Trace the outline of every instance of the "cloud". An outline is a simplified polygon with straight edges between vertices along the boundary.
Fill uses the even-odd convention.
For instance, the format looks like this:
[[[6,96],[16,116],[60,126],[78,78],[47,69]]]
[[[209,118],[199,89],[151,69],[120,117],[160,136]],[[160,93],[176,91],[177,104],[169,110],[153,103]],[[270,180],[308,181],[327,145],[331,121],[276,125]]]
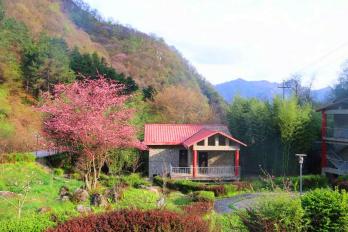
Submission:
[[[112,17],[123,24],[129,24],[138,29],[147,33],[153,32],[162,37],[171,45],[175,46],[180,52],[194,64],[200,73],[213,83],[217,83],[230,80],[239,77],[250,80],[260,80],[265,79],[275,82],[279,82],[289,77],[293,73],[301,71],[308,82],[316,74],[316,81],[313,88],[320,88],[334,83],[340,70],[340,66],[348,57],[348,46],[344,46],[329,55],[322,57],[341,44],[348,42],[348,32],[345,28],[348,20],[348,1],[335,1],[317,0],[299,1],[285,0],[281,1],[239,0],[221,0],[217,1],[209,0],[178,0],[174,1],[152,0],[145,1],[129,0],[125,1],[117,0],[86,0],[94,7],[107,17]]]

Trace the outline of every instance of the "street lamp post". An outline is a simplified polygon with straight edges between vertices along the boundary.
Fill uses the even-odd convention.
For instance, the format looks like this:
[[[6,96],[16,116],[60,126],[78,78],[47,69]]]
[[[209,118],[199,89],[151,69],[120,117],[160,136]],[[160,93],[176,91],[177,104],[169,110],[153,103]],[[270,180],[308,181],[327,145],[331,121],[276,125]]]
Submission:
[[[297,154],[295,155],[299,157],[300,171],[300,195],[302,195],[302,173],[303,165],[304,157],[308,156],[305,154]]]

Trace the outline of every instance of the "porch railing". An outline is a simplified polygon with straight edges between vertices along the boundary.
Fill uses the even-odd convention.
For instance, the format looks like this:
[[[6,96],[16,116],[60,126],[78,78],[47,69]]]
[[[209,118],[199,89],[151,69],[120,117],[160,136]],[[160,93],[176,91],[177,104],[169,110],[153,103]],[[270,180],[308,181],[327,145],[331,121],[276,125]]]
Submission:
[[[207,177],[212,178],[227,177],[239,177],[240,169],[240,167],[234,166],[220,166],[218,167],[196,167],[197,171],[197,177]],[[193,173],[193,167],[174,167],[170,166],[170,176],[173,177],[192,177]],[[236,168],[238,168],[238,176],[237,176],[235,172]]]
[[[346,139],[348,139],[348,128],[340,128],[326,127],[326,137],[329,138]]]

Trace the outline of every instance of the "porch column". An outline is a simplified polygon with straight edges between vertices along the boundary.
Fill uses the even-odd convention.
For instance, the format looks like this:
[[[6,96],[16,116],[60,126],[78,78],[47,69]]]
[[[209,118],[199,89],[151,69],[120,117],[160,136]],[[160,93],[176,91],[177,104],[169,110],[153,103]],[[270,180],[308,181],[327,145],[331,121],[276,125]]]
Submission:
[[[192,165],[193,167],[193,177],[196,177],[197,175],[197,150],[193,150],[193,158],[192,162],[193,161]]]
[[[239,176],[239,150],[236,150],[235,153],[235,165],[234,163],[235,169],[235,176]]]
[[[321,135],[322,139],[321,148],[322,152],[321,157],[321,168],[323,168],[327,166],[327,145],[325,139],[327,133],[326,128],[327,130],[327,119],[325,111],[322,111],[322,122]]]

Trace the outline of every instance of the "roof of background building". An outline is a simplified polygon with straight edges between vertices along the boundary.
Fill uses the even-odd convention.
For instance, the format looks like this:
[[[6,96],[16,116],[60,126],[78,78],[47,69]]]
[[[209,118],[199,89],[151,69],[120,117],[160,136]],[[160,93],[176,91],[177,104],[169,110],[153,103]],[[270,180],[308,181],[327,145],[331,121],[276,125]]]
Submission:
[[[144,143],[147,145],[182,145],[186,147],[190,146],[194,143],[199,141],[211,135],[219,133],[240,144],[245,145],[245,144],[232,137],[228,130],[227,126],[219,124],[145,124],[145,130]]]

